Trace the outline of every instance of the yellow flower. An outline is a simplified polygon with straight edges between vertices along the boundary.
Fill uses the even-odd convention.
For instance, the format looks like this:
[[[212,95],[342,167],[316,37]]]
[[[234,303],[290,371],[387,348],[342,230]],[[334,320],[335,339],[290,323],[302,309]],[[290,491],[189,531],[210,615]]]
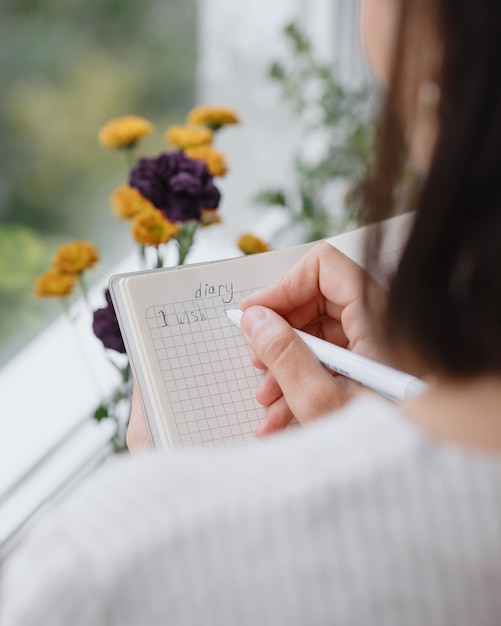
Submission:
[[[200,218],[200,222],[202,226],[208,226],[216,224],[223,223],[218,210],[212,209],[202,209]]]
[[[105,126],[100,129],[98,136],[99,143],[103,146],[114,148],[128,148],[132,147],[142,138],[150,134],[154,128],[146,119],[136,116],[124,116],[126,117],[117,118],[110,120]]]
[[[35,295],[40,298],[57,296],[62,297],[66,297],[70,294],[77,279],[76,275],[64,274],[57,271],[48,271],[39,277],[35,285]]]
[[[206,126],[215,131],[225,125],[234,124],[238,124],[240,121],[234,109],[226,107],[198,106],[191,110],[188,115],[188,124],[200,124]]]
[[[185,155],[190,158],[203,161],[206,163],[209,170],[212,175],[221,177],[225,175],[228,169],[224,155],[219,151],[213,148],[209,145],[202,145],[200,146],[187,148],[185,151]]]
[[[61,273],[72,274],[79,274],[85,270],[91,268],[99,259],[99,254],[97,248],[91,243],[84,241],[76,241],[59,247],[56,252],[56,256],[52,263],[53,268]]]
[[[113,208],[113,213],[118,217],[125,220],[130,219],[134,217],[145,208],[155,208],[153,204],[147,199],[135,188],[131,187],[128,185],[123,185],[116,189],[110,198],[110,202]]]
[[[171,222],[165,218],[161,211],[154,208],[146,208],[135,216],[132,224],[131,231],[133,237],[137,243],[144,245],[149,245],[157,247],[161,244],[165,243],[170,239],[175,237],[179,234],[180,228],[178,224]]]
[[[193,125],[182,126],[180,125],[172,125],[167,130],[165,136],[168,142],[183,150],[190,147],[199,146],[211,143],[213,135],[212,131],[206,127]]]
[[[263,241],[254,235],[252,234],[243,234],[239,239],[237,244],[239,248],[243,253],[247,255],[259,253],[266,252],[270,250],[269,246]]]

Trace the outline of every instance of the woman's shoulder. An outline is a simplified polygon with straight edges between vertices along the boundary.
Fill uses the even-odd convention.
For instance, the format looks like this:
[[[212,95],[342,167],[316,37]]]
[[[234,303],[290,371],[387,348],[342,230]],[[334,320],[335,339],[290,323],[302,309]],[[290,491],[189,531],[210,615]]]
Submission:
[[[395,472],[402,473],[404,469],[420,472],[423,467],[433,467],[435,472],[447,467],[446,473],[462,472],[467,468],[479,467],[479,471],[501,471],[501,457],[478,453],[448,442],[435,439],[404,415],[399,406],[368,391],[338,410],[305,426],[298,426],[244,447],[217,449],[187,448],[164,452],[146,452],[116,462],[112,461],[99,480],[103,487],[109,480],[111,488],[115,481],[125,484],[158,485],[159,489],[177,491],[185,489],[207,489],[213,484],[215,491],[225,490],[227,484],[243,490],[261,485],[264,491],[270,491],[275,483],[300,485],[307,481],[343,481],[348,475],[352,484],[353,479]]]
[[[171,511],[175,502],[185,502],[188,493],[194,508],[201,506],[202,501],[213,503],[229,500],[233,502],[258,495],[261,500],[280,498],[285,492],[299,499],[309,492],[325,489],[340,493],[355,488],[371,491],[376,483],[393,483],[396,490],[409,491],[421,489],[431,474],[438,485],[475,490],[475,482],[485,476],[501,481],[501,457],[478,454],[453,444],[433,439],[403,414],[398,406],[371,393],[367,392],[341,409],[303,427],[297,427],[245,447],[206,450],[198,448],[160,453],[145,453],[109,465],[88,489],[89,493],[123,491],[149,498],[152,507],[170,501]]]
[[[99,623],[97,618],[110,609],[110,592],[120,598],[113,610],[126,615],[131,625],[157,608],[163,619],[197,605],[217,622],[216,601],[229,602],[232,616],[242,612],[248,601],[268,616],[293,599],[302,610],[311,610],[310,601],[321,587],[319,615],[340,617],[345,607],[352,623],[366,623],[382,598],[391,599],[403,612],[393,623],[403,623],[412,607],[398,601],[415,593],[416,579],[423,585],[417,596],[435,597],[442,582],[442,570],[436,567],[437,554],[452,554],[441,563],[448,572],[448,584],[458,590],[465,581],[463,572],[493,554],[500,555],[499,514],[501,507],[501,461],[476,457],[426,439],[392,404],[368,395],[317,422],[268,439],[248,448],[206,452],[200,450],[142,454],[108,463],[77,488],[35,531],[6,572],[13,610],[27,611],[25,597],[33,598],[31,611],[38,619],[40,602],[54,615],[55,607],[45,603],[49,594],[72,600],[56,602],[62,619],[52,619],[52,624],[63,624],[80,598],[90,617],[77,623]],[[334,608],[326,601],[336,588],[347,602]],[[372,600],[366,605],[360,602],[360,584],[364,587]],[[390,563],[401,576],[389,571],[381,578],[381,565]],[[498,559],[494,578],[501,577]],[[286,615],[280,623],[292,623]],[[422,579],[416,573],[427,572]]]

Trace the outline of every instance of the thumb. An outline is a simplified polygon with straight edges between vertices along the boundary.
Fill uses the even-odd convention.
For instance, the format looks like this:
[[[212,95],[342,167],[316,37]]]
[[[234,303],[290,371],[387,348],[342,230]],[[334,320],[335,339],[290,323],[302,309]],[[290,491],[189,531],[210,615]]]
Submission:
[[[336,383],[336,379],[321,364],[308,347],[294,331],[287,321],[270,309],[259,306],[252,306],[244,312],[241,322],[241,328],[246,339],[254,354],[273,375],[281,390],[289,407],[298,420],[303,423],[337,408],[347,401],[346,388]]]

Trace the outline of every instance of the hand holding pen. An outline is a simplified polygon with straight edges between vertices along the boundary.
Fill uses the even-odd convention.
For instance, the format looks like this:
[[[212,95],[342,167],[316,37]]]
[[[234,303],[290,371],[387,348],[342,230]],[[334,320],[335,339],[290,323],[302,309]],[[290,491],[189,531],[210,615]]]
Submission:
[[[362,385],[380,394],[393,401],[400,403],[412,398],[426,390],[427,384],[414,376],[395,369],[309,334],[297,329],[293,329],[300,339],[307,345],[319,362],[330,370]],[[243,314],[241,310],[227,310],[226,314],[231,322],[240,327]]]
[[[294,329],[299,328],[360,355],[379,360],[378,347],[373,338],[363,302],[364,270],[350,259],[328,244],[323,243],[314,247],[277,282],[245,298],[240,304],[243,311],[242,330],[254,354],[254,364],[267,372],[256,394],[257,400],[267,407],[266,419],[256,434],[260,436],[285,428],[294,414],[300,422],[305,422],[338,408],[347,402],[361,388],[344,377],[336,377],[329,373]],[[371,288],[384,307],[386,291],[376,283],[372,283]]]

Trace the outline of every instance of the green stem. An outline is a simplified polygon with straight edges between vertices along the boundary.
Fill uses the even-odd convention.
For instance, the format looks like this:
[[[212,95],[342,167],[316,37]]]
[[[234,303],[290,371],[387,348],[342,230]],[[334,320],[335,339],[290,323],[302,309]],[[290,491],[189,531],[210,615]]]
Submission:
[[[138,244],[140,262],[141,268],[145,268],[146,266],[146,246],[143,244]]]
[[[83,361],[92,382],[96,388],[102,399],[105,395],[101,383],[98,379],[92,366],[88,359],[87,354],[84,349],[81,338],[72,320],[66,301],[62,298],[59,298],[65,315],[68,320]]]
[[[79,277],[79,282],[85,303],[92,316],[93,313],[92,308],[90,304],[89,297],[89,291],[87,286],[86,281],[84,278],[84,273],[82,272]]]
[[[106,358],[111,365],[115,368],[120,375],[121,378],[123,378],[123,374],[122,369],[106,352],[105,354]]]
[[[159,247],[157,245],[157,261],[156,268],[162,268],[163,266],[163,259],[161,255]]]
[[[62,307],[64,314],[68,320],[71,325],[72,322],[71,317],[69,312],[69,308],[67,304],[66,298],[61,297],[60,296],[59,301]]]
[[[177,238],[179,252],[178,265],[183,265],[193,243],[195,235],[199,226],[199,222],[195,221],[186,222],[182,225],[180,234]]]
[[[125,156],[126,162],[128,169],[131,169],[135,164],[136,159],[135,157],[134,146],[128,146],[123,149]]]
[[[123,383],[124,381],[128,386],[131,380],[131,370],[130,363],[128,360],[127,363],[125,367],[121,370]]]

